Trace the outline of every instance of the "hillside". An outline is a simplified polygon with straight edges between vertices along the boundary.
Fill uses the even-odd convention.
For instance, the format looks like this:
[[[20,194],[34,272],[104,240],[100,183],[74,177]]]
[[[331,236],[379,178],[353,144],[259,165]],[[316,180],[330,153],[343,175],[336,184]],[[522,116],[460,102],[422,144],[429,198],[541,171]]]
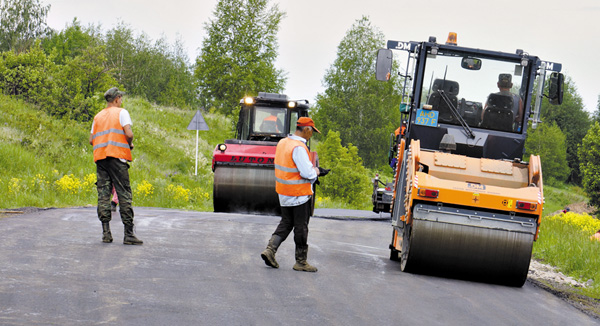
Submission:
[[[89,138],[91,122],[83,123],[67,120],[57,120],[29,104],[0,94],[0,204],[0,208],[12,208],[32,206],[41,207],[58,207],[96,205],[95,170]],[[198,175],[194,176],[196,132],[187,130],[187,126],[194,115],[195,111],[153,105],[141,99],[126,97],[123,105],[132,115],[135,147],[133,154],[134,160],[131,164],[130,174],[135,206],[165,207],[202,210],[212,210],[212,183],[211,160],[213,147],[224,139],[232,136],[231,121],[219,114],[202,113],[211,130],[199,132],[199,150]]]

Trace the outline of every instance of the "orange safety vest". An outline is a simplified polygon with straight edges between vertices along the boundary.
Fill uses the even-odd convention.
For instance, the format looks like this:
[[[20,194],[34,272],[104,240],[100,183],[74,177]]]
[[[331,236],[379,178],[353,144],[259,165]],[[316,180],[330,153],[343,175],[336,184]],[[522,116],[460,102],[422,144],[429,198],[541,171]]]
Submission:
[[[124,130],[120,123],[119,116],[122,108],[113,107],[109,108],[105,108],[94,117],[92,142],[93,148],[94,162],[110,157],[124,159],[128,161],[132,161],[131,150],[126,138]]]
[[[313,195],[312,186],[310,180],[302,178],[292,157],[294,148],[301,146],[309,155],[309,151],[306,145],[301,141],[288,138],[283,138],[277,145],[274,165],[275,163],[275,170],[276,192],[281,195],[297,197],[300,196]]]

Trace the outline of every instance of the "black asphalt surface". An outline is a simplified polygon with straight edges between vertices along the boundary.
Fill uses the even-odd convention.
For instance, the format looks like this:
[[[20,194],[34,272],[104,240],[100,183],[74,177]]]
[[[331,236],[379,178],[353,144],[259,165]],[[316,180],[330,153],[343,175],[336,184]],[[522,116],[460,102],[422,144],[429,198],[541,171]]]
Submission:
[[[96,216],[96,208],[44,209],[0,218],[0,325],[416,325],[597,325],[598,321],[582,313],[553,295],[528,283],[520,288],[405,273],[401,273],[399,264],[388,259],[391,228],[387,219],[376,214],[363,212],[370,219],[358,221],[355,211],[316,210],[316,214],[329,218],[313,217],[310,222],[309,245],[309,262],[320,269],[317,273],[293,272],[294,248],[292,235],[283,243],[277,255],[280,269],[266,267],[259,255],[279,221],[279,217],[199,212],[135,207],[136,234],[145,242],[143,246],[122,245],[123,230],[118,213],[113,213],[112,229],[115,242],[107,244],[101,242],[101,226]]]

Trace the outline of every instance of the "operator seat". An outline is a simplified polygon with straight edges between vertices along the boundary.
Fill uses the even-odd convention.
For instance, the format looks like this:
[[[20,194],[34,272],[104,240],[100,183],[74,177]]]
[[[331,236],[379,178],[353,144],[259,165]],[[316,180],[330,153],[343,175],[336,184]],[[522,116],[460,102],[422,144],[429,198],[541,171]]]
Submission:
[[[452,113],[450,108],[446,102],[441,96],[437,90],[443,90],[449,99],[451,104],[456,108],[458,108],[457,104],[458,104],[457,96],[459,92],[459,86],[458,82],[449,80],[439,79],[435,79],[432,88],[431,94],[429,98],[427,104],[433,105],[433,109],[439,112],[438,120],[442,122],[454,122],[456,119]]]
[[[494,93],[489,95],[487,103],[487,107],[484,112],[482,121],[480,127],[490,129],[505,131],[513,131],[513,96]]]

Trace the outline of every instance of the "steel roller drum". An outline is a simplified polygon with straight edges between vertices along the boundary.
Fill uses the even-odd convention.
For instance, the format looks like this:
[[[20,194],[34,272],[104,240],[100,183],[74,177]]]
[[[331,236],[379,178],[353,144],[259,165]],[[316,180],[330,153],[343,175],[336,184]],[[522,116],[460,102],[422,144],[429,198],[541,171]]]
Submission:
[[[279,215],[280,208],[277,194],[275,191],[275,179],[273,167],[251,166],[216,166],[214,173],[213,196],[214,212],[233,212],[258,213]]]
[[[479,278],[489,281],[517,286],[522,286],[526,280],[530,262],[535,231],[536,227],[531,219],[520,218],[495,214],[451,209],[442,209],[436,206],[418,205],[415,207],[406,264],[411,270],[430,271],[435,273],[450,274],[472,278]]]

